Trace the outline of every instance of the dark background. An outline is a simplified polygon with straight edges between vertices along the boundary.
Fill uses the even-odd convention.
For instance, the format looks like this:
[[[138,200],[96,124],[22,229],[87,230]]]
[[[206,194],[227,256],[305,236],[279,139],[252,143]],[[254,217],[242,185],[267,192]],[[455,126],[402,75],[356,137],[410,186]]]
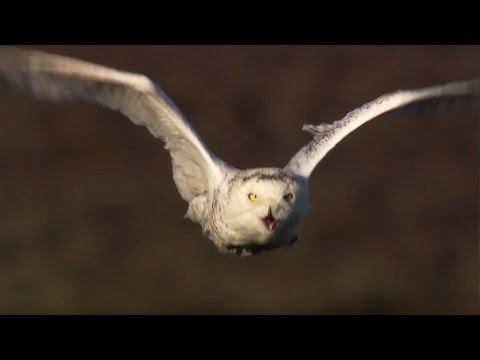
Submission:
[[[311,209],[294,247],[245,258],[220,255],[209,240],[203,237],[199,226],[183,218],[188,205],[181,199],[172,181],[169,155],[158,140],[120,114],[92,104],[50,104],[0,91],[0,313],[33,314],[85,313],[102,314],[345,314],[479,314],[478,167],[478,110],[473,107],[440,115],[402,118],[386,115],[367,123],[337,145],[318,166],[311,179]],[[31,46],[147,75],[166,91],[217,155],[238,168],[283,166],[311,137],[300,130],[303,123],[333,122],[358,106],[388,91],[479,77],[480,46]]]

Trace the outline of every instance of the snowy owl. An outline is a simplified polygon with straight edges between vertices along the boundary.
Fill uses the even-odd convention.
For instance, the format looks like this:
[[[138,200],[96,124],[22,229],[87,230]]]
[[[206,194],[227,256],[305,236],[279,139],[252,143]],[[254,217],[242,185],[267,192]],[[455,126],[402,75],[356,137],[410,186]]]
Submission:
[[[390,111],[405,109],[416,104],[459,98],[476,98],[480,92],[479,80],[461,81],[417,89],[399,90],[382,96],[350,112],[343,118],[330,124],[304,125],[303,129],[312,135],[313,139],[296,153],[283,168],[260,168],[243,170],[235,168],[213,154],[180,111],[159,86],[143,75],[121,71],[68,57],[31,50],[3,47],[0,51],[0,83],[3,88],[51,101],[81,100],[99,104],[122,113],[137,125],[146,126],[153,136],[162,140],[171,157],[174,182],[180,195],[189,204],[185,217],[200,225],[204,235],[210,239],[221,253],[245,256],[258,254],[266,250],[289,247],[296,242],[300,226],[308,211],[309,205],[309,177],[317,165],[335,145],[350,133],[368,121]]]

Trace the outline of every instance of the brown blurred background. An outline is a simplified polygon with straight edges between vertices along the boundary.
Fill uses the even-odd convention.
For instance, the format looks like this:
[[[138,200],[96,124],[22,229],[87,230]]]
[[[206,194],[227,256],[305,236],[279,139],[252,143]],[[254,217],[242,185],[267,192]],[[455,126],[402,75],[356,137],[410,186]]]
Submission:
[[[334,148],[319,165],[311,178],[311,209],[295,247],[243,259],[219,254],[209,240],[203,237],[199,226],[183,218],[187,207],[173,184],[169,155],[161,142],[120,114],[92,104],[50,104],[0,91],[0,313],[39,314],[89,313],[100,314],[460,314],[480,313],[479,299],[478,166],[478,113],[474,107],[441,115],[399,118],[387,114],[364,125]],[[333,122],[358,106],[388,91],[478,77],[480,68],[480,46],[30,46],[148,75],[166,91],[217,155],[238,168],[284,166],[292,155],[311,138],[300,129],[303,123]]]

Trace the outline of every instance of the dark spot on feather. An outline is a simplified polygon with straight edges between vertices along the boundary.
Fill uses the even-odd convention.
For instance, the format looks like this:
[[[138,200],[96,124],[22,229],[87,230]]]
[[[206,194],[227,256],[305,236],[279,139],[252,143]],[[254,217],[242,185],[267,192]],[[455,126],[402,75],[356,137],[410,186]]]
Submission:
[[[255,178],[262,181],[283,181],[281,182],[290,181],[297,181],[297,178],[288,174],[279,172],[273,173],[256,172],[241,177],[241,180],[244,182],[251,180],[253,178]]]

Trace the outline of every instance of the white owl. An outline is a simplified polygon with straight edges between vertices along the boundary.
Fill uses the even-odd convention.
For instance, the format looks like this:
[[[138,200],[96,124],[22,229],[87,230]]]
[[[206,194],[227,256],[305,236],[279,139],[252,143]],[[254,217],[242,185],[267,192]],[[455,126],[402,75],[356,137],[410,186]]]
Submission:
[[[204,235],[211,239],[221,252],[243,256],[258,254],[265,250],[291,246],[296,241],[300,226],[308,211],[309,201],[308,186],[311,173],[326,154],[340,141],[351,132],[366,122],[384,113],[426,101],[439,100],[467,97],[476,98],[480,93],[480,84],[478,80],[456,82],[413,90],[400,90],[380,97],[349,113],[343,118],[330,124],[304,125],[302,129],[313,134],[313,139],[295,154],[284,168],[264,168],[240,170],[224,162],[211,152],[176,106],[156,84],[143,75],[129,73],[66,57],[43,52],[4,47],[0,51],[0,84],[7,89],[20,90],[33,96],[52,101],[81,100],[100,104],[121,112],[138,125],[146,126],[152,135],[162,140],[171,156],[174,180],[181,197],[188,202],[187,218],[201,225]]]

